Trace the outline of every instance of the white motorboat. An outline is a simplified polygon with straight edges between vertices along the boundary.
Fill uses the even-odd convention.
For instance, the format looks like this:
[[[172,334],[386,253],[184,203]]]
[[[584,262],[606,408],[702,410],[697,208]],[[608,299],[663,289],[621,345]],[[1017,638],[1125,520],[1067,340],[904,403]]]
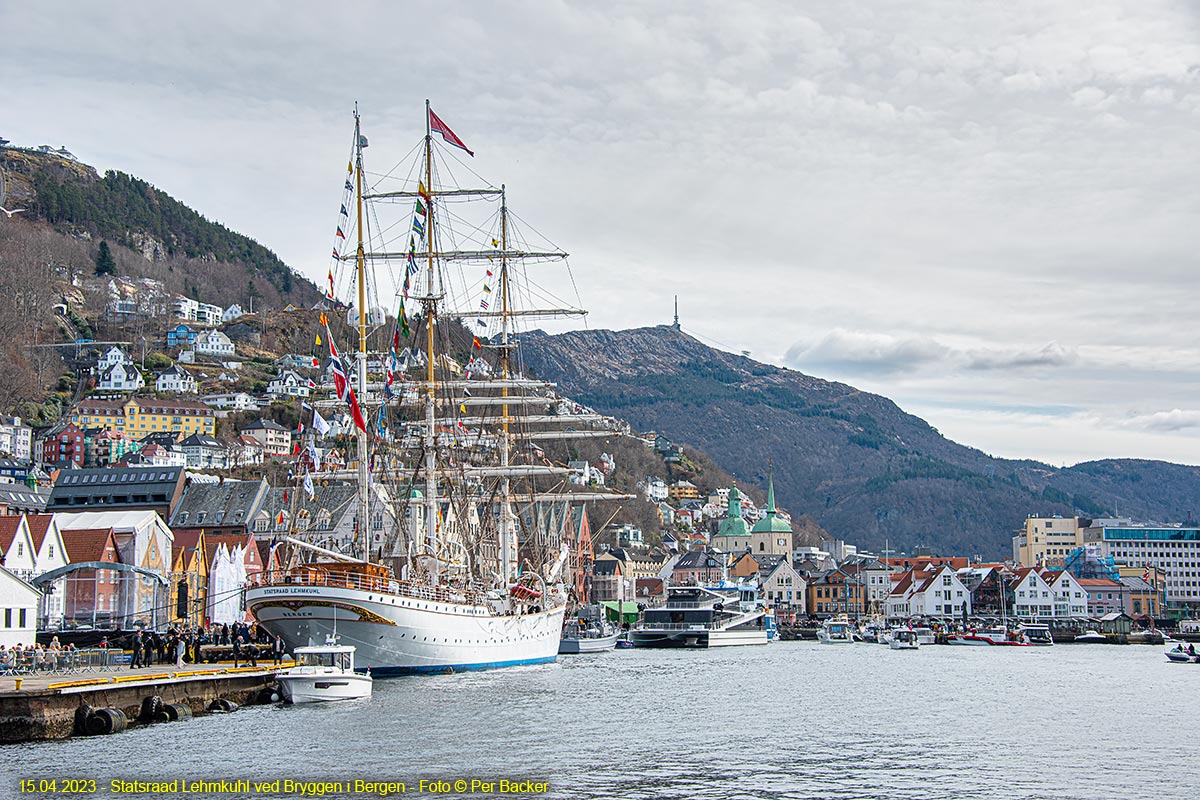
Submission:
[[[1178,645],[1165,653],[1168,660],[1174,663],[1200,663],[1200,656],[1190,652],[1181,645]]]
[[[900,629],[893,632],[889,646],[893,650],[914,650],[919,649],[920,645],[919,639],[915,631],[906,629]]]
[[[568,620],[564,625],[559,644],[559,654],[576,654],[602,652],[614,649],[622,631],[617,626],[603,619],[600,613],[582,613],[578,618]],[[588,607],[585,611],[592,612],[593,608],[599,612],[599,607]]]
[[[1095,630],[1089,629],[1074,638],[1074,643],[1107,643],[1108,639],[1105,635]]]
[[[355,646],[339,645],[332,640],[325,645],[296,648],[294,652],[297,665],[275,676],[284,701],[293,704],[324,701],[369,698],[372,692],[373,678],[369,675],[354,672],[354,660]]]
[[[917,635],[918,641],[921,645],[931,645],[936,644],[936,634],[931,628],[922,626],[915,626],[911,628]]]
[[[834,617],[825,620],[817,632],[818,641],[825,644],[846,644],[853,643],[854,626],[844,617]]]
[[[1054,642],[1048,625],[1030,624],[1025,624],[1020,627],[1020,631],[1024,637],[1031,645],[1038,646],[1053,646]]]

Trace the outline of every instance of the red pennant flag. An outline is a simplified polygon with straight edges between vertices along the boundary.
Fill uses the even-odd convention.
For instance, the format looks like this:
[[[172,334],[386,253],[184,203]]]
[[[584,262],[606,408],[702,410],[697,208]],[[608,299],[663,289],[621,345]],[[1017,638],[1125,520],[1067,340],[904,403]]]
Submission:
[[[429,122],[431,132],[440,134],[447,143],[459,148],[466,152],[473,157],[474,153],[468,149],[463,141],[430,109],[429,112]]]

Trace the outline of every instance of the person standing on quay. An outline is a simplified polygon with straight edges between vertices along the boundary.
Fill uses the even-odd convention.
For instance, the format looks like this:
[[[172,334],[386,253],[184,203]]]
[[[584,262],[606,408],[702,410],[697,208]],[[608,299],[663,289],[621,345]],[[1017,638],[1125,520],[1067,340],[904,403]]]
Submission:
[[[132,644],[132,655],[130,665],[130,669],[137,669],[143,666],[142,659],[143,646],[142,643],[142,632],[139,630],[134,633]]]
[[[274,665],[278,666],[281,665],[285,648],[281,637],[277,635],[272,645],[272,651],[274,659]]]
[[[236,669],[239,665],[239,663],[242,652],[242,638],[238,636],[235,637],[232,645],[233,649],[234,665]]]

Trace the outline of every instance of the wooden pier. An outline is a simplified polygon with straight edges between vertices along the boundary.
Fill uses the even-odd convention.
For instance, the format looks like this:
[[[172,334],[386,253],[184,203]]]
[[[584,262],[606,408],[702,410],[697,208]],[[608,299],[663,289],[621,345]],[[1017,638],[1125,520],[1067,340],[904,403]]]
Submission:
[[[200,665],[178,668],[160,665],[132,670],[62,674],[37,674],[0,677],[0,743],[61,739],[82,733],[91,709],[120,709],[130,725],[149,724],[152,720],[146,709],[173,706],[172,716],[184,706],[194,715],[208,712],[215,701],[227,701],[240,705],[250,705],[265,699],[263,690],[271,686],[278,670],[292,666],[294,662],[288,661],[280,666],[237,667]]]

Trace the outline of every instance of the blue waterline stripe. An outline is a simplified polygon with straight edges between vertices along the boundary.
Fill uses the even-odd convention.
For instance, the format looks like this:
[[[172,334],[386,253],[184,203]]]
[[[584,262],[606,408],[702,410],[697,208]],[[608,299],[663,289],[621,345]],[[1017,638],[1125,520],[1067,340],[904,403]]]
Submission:
[[[547,657],[495,662],[487,662],[468,664],[419,666],[369,667],[369,673],[374,677],[388,677],[418,674],[441,674],[494,669],[515,666],[549,663],[556,661],[557,655]]]

